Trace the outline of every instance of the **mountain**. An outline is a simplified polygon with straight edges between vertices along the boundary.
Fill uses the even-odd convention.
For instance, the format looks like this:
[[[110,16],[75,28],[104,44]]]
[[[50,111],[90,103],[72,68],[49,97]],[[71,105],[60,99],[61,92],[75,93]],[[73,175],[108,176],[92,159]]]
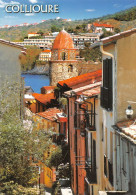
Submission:
[[[7,28],[0,29],[0,37],[1,39],[5,39],[11,41],[23,41],[24,37],[26,37],[29,32],[37,32],[40,30],[45,34],[50,32],[52,27],[55,26],[58,31],[62,29],[63,27],[67,30],[76,29],[78,33],[79,30],[80,32],[80,28],[82,29],[86,24],[94,22],[94,21],[104,23],[110,24],[114,26],[115,28],[119,28],[122,31],[127,30],[132,28],[136,28],[136,7],[132,7],[132,8],[110,15],[104,16],[99,18],[89,19],[80,20],[70,21],[66,21],[62,19],[57,20],[55,19],[51,19],[43,22],[36,25],[22,26]]]

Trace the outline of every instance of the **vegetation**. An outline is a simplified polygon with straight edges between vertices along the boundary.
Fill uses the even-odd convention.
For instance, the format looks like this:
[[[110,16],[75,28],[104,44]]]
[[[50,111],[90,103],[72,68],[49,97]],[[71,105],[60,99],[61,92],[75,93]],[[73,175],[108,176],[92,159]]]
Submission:
[[[41,51],[42,50],[34,46],[32,47],[27,47],[26,55],[22,54],[20,54],[20,58],[21,66],[22,71],[25,71],[33,69],[35,65],[36,61],[38,58]]]
[[[13,84],[5,83],[1,90],[0,99],[0,145],[1,150],[0,151],[0,193],[10,194],[18,194],[12,191],[21,189],[19,194],[23,194],[21,191],[25,190],[25,188],[33,186],[37,181],[38,177],[37,176],[37,172],[36,163],[40,162],[44,162],[44,153],[51,144],[51,135],[46,133],[42,130],[32,130],[32,125],[31,123],[30,128],[25,129],[25,128],[20,117],[20,86],[16,83]],[[29,127],[30,120],[26,120],[27,124],[26,126]],[[32,192],[27,194],[33,194]]]
[[[112,18],[116,19],[114,20],[125,21],[131,21],[136,19],[136,7],[133,7],[133,8],[125,10],[125,11],[120,12],[113,15]]]
[[[40,23],[34,26],[35,25],[26,26],[12,27],[8,29],[0,29],[0,35],[1,39],[5,39],[11,41],[23,41],[24,37],[27,37],[27,34],[30,32],[37,32],[41,31],[41,37],[43,34],[48,34],[49,32],[60,31],[63,27],[70,33],[77,33],[86,32],[85,28],[84,27],[87,23],[91,23],[99,20],[95,19],[90,19],[78,20],[67,22],[60,19],[60,20],[51,19],[41,23]],[[104,23],[108,22],[106,21],[108,20],[112,20],[114,21],[114,25],[115,29],[117,27],[118,29],[120,24],[121,31],[136,27],[136,7],[134,7],[129,9],[110,15],[104,16],[98,19]],[[134,20],[134,21],[130,26],[129,23],[127,22],[130,22]],[[124,25],[124,21],[125,23],[125,28]],[[109,24],[113,24],[111,23],[109,22]]]
[[[87,44],[86,42],[85,47],[83,50],[80,50],[80,54],[81,58],[84,58],[86,62],[87,61],[92,61],[96,62],[97,61],[101,61],[102,59],[101,53],[99,48],[93,48],[95,49],[90,48],[90,44]]]
[[[51,168],[52,167],[53,167],[57,168],[62,162],[62,150],[60,146],[56,147],[56,148],[49,157],[46,162],[47,162],[47,166]]]

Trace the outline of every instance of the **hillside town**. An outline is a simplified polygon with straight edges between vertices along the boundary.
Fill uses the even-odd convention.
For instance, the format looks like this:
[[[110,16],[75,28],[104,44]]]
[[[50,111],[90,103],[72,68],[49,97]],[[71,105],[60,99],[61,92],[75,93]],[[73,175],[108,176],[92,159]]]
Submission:
[[[28,135],[27,139],[32,141],[31,136],[32,132],[43,132],[47,139],[41,139],[37,133],[33,143],[28,149],[34,148],[36,143],[36,150],[40,153],[38,147],[43,148],[41,160],[38,154],[34,155],[32,151],[28,152],[29,156],[21,156],[23,162],[27,159],[29,165],[37,170],[35,180],[31,177],[31,192],[27,193],[18,192],[15,194],[30,194],[77,195],[108,195],[113,194],[132,195],[136,194],[136,112],[136,95],[135,91],[136,87],[135,81],[136,75],[135,60],[136,62],[136,28],[121,32],[115,33],[113,25],[94,22],[86,25],[87,33],[80,33],[77,35],[73,33],[69,33],[63,28],[61,31],[46,35],[35,32],[28,33],[28,37],[21,42],[11,42],[0,39],[0,49],[2,56],[0,59],[0,88],[6,78],[9,83],[15,82],[20,84],[19,91],[12,89],[15,93],[12,98],[12,93],[0,98],[1,105],[4,106],[3,99],[11,99],[12,105],[19,101],[18,108],[18,116],[22,122],[24,130]],[[21,68],[19,58],[20,54],[26,56],[28,51],[27,46],[32,46],[36,47],[40,50],[37,61],[46,62],[41,66],[47,66],[48,63],[50,86],[43,85],[40,93],[34,92],[31,86],[24,86],[24,78],[21,77]],[[93,62],[87,62],[80,54],[82,49],[94,50],[99,48],[101,55],[101,62],[98,58]],[[5,121],[3,108],[0,112],[0,125],[3,125],[2,120],[2,115]],[[110,36],[102,37],[105,32],[114,33]],[[9,101],[5,107],[11,109]],[[7,189],[2,186],[5,184],[0,184],[3,188],[4,193]],[[12,173],[9,167],[7,175]],[[13,106],[12,111],[17,109]],[[7,181],[3,179],[0,183]],[[30,185],[30,180],[26,186]],[[7,91],[11,90],[7,87]],[[8,179],[8,182],[12,180]]]

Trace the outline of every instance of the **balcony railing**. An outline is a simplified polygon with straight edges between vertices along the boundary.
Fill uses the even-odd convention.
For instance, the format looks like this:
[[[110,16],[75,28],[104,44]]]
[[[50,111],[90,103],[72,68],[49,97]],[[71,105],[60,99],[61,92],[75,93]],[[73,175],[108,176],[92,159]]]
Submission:
[[[91,183],[97,183],[96,169],[96,167],[92,167],[90,164],[90,162],[86,161],[86,166],[85,164],[86,170],[86,177],[90,184]]]

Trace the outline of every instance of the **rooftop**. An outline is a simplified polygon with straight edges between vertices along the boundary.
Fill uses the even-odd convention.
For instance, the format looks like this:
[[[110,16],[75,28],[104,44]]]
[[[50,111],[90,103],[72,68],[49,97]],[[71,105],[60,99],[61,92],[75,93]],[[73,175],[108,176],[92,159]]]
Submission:
[[[135,120],[131,120],[119,122],[116,124],[120,131],[126,135],[134,140],[136,140],[136,118]]]
[[[58,108],[54,107],[55,108],[50,108],[43,112],[37,113],[37,115],[41,116],[41,117],[49,120],[54,121],[57,119],[56,115],[57,113],[61,113],[61,112]]]
[[[45,49],[47,50],[43,50],[41,53],[43,52],[46,53],[48,53],[52,51],[49,49]]]
[[[74,49],[74,45],[71,35],[70,37],[70,33],[69,35],[65,30],[62,30],[56,37],[54,41],[52,49]]]
[[[83,83],[87,81],[90,81],[90,84],[96,82],[101,81],[102,75],[102,70],[98,70],[93,72],[92,72],[81,75],[74,77],[73,77],[69,79],[58,82],[58,85],[61,86],[67,85],[68,87],[72,88],[72,86],[74,86],[78,84]]]
[[[67,91],[66,90],[65,95],[70,96],[72,96],[72,94],[81,95],[81,94],[86,96],[90,96],[97,95],[101,92],[100,91],[101,82],[96,82],[96,83],[84,86],[85,87],[80,87],[73,90]],[[72,93],[73,92],[75,93]]]
[[[136,28],[132,28],[134,29],[129,30],[119,33],[116,34],[102,39],[96,43],[92,44],[91,47],[92,48],[100,46],[101,44],[105,45],[104,44],[110,43],[114,41],[118,41],[117,40],[131,35],[132,34],[136,33]]]
[[[93,23],[94,26],[99,27],[112,28],[113,28],[113,26],[109,24],[103,24],[97,23]]]
[[[52,99],[56,98],[54,97],[54,93],[44,94],[33,93],[32,95],[35,99],[41,103],[46,105],[47,103],[51,101],[51,99]]]

